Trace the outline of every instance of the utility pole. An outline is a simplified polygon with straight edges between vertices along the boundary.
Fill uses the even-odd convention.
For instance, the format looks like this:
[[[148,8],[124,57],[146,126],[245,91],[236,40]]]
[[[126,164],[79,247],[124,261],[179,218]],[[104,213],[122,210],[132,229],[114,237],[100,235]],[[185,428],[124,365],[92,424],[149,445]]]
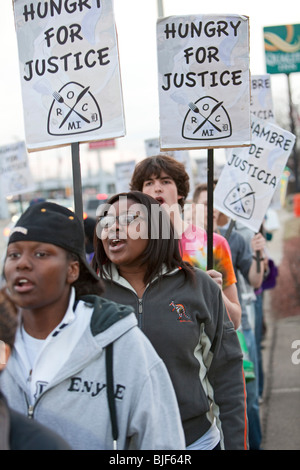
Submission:
[[[295,127],[294,118],[293,105],[291,87],[290,74],[287,74],[288,92],[289,99],[290,119],[290,127],[291,133],[297,136]],[[298,160],[297,143],[297,139],[296,141],[293,150],[294,173],[295,179],[295,191],[296,193],[300,191],[299,180],[299,165]]]

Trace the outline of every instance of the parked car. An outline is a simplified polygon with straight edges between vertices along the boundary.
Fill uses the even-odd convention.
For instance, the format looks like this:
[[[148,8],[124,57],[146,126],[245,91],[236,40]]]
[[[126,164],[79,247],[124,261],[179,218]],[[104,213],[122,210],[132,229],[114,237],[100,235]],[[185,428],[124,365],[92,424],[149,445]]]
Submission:
[[[85,201],[84,206],[84,217],[89,217],[96,218],[96,216],[97,208],[102,204],[106,202],[107,202],[108,198],[107,194],[98,194],[94,196],[91,196]]]
[[[35,198],[37,199],[32,199],[29,203],[25,203],[23,206],[23,212],[26,210],[29,205],[40,202],[44,201],[53,202],[61,205],[73,211],[74,211],[72,199],[53,199]],[[19,211],[12,215],[12,216],[8,224],[4,227],[3,232],[3,236],[6,242],[8,240],[11,230],[15,225],[18,220],[21,216],[22,212]]]

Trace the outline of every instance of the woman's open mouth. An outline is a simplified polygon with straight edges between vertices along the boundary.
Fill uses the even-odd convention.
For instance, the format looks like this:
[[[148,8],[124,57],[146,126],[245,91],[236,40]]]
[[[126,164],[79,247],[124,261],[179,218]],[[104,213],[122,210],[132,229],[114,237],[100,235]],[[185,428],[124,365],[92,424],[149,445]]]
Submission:
[[[114,238],[109,240],[109,247],[111,251],[115,252],[121,249],[125,245],[125,241],[124,239]]]
[[[31,291],[34,286],[34,285],[31,281],[26,278],[18,278],[14,284],[14,288],[16,292],[21,293],[26,293],[30,291]]]

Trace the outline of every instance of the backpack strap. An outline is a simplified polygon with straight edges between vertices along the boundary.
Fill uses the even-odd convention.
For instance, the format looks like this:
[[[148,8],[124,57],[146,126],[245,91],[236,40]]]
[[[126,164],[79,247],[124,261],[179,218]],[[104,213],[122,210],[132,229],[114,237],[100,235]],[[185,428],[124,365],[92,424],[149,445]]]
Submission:
[[[112,429],[112,433],[114,444],[114,450],[117,450],[118,428],[115,401],[114,393],[113,370],[113,342],[106,347],[106,369],[107,391],[107,395],[109,408],[110,412]]]

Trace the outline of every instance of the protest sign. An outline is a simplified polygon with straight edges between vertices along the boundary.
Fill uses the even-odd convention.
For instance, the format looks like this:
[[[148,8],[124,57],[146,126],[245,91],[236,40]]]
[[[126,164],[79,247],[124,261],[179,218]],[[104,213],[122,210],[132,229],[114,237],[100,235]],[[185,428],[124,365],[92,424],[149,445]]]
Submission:
[[[129,190],[129,186],[134,169],[136,164],[135,160],[131,160],[129,161],[119,162],[115,163],[115,173],[116,191],[117,193],[124,192],[128,192]]]
[[[187,16],[175,16],[157,19],[157,41],[160,125],[160,141],[162,150],[245,146],[250,144],[251,135],[250,128],[250,84],[249,61],[249,22],[247,17],[236,15],[191,15]]]
[[[27,149],[31,151],[79,142],[107,139],[123,136],[125,132],[117,40],[113,13],[112,0],[77,0],[71,1],[51,0],[47,2],[31,2],[24,0],[14,0],[14,10],[19,56],[19,62]]]
[[[262,75],[251,75],[251,92],[250,111],[256,116],[261,119],[267,120],[275,123],[275,119],[273,107],[273,103],[271,87],[271,80],[269,74]]]
[[[248,148],[234,149],[227,156],[227,161],[216,186],[214,193],[214,207],[221,211],[234,220],[238,220],[246,226],[256,232],[259,230],[268,207],[279,183],[287,161],[295,142],[295,136],[291,133],[282,129],[273,123],[260,119],[252,115],[252,145]]]
[[[197,184],[204,183],[208,182],[207,181],[208,165],[207,158],[197,158],[195,160],[197,172],[196,180]],[[217,180],[220,176],[221,173],[224,166],[224,163],[214,162],[214,172],[213,176],[214,180]]]
[[[17,143],[8,145],[0,148],[0,171],[1,193],[2,197],[20,195],[24,193],[30,192],[35,190],[35,186],[29,165],[25,142],[19,142]]]

